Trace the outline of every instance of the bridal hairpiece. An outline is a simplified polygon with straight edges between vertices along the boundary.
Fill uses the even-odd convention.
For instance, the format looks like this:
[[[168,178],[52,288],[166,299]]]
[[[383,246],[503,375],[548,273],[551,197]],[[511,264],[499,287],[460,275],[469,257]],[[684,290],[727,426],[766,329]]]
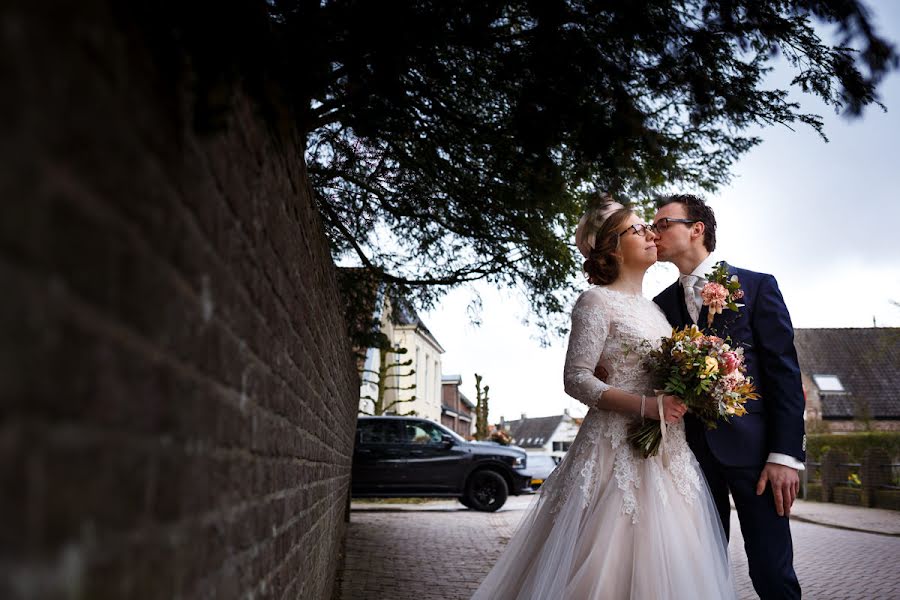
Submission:
[[[575,236],[575,243],[581,253],[585,259],[589,258],[591,252],[595,246],[596,235],[605,220],[615,211],[625,208],[622,204],[614,201],[610,201],[595,209],[589,211],[581,218],[576,229]]]

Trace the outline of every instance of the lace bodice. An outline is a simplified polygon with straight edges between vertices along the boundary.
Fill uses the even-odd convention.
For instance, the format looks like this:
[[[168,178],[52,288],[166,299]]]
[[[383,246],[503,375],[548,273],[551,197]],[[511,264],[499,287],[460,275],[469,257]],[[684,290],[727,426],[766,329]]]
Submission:
[[[644,297],[618,292],[605,287],[594,287],[581,294],[572,310],[572,324],[564,371],[565,391],[591,408],[596,408],[604,390],[613,387],[640,394],[652,394],[652,384],[647,373],[640,366],[639,346],[646,340],[657,345],[661,337],[670,335],[672,329],[659,307]],[[605,381],[598,379],[593,373],[599,364],[609,373]]]
[[[572,310],[572,324],[564,370],[565,392],[590,407],[580,431],[579,437],[566,458],[575,468],[566,469],[567,479],[559,488],[562,500],[574,489],[580,489],[586,503],[594,483],[594,452],[604,437],[615,455],[614,474],[618,487],[625,493],[623,510],[638,521],[638,510],[635,491],[641,484],[641,469],[637,469],[637,462],[642,460],[625,439],[631,424],[638,420],[639,416],[603,409],[602,394],[612,387],[639,394],[647,394],[650,401],[655,401],[650,374],[641,366],[641,346],[645,341],[657,346],[662,337],[671,335],[672,329],[659,307],[644,297],[615,291],[604,287],[594,287],[581,294]],[[668,470],[679,492],[691,501],[701,487],[698,472],[692,465],[692,456],[684,438],[683,421],[670,428],[666,446],[670,459]],[[659,480],[661,463],[653,462],[644,473]],[[608,375],[604,381],[594,375],[598,365],[603,367]],[[660,493],[660,501],[667,503],[666,494]]]

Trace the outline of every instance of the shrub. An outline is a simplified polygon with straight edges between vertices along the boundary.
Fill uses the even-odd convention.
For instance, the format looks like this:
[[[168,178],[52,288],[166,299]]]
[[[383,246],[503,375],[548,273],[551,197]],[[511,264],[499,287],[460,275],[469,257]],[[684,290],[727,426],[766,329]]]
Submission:
[[[501,429],[495,429],[490,435],[489,440],[505,446],[510,445],[511,441],[511,436],[505,431]]]
[[[900,457],[900,432],[882,432],[862,432],[842,434],[809,434],[807,440],[807,450],[808,460],[815,462],[820,462],[825,453],[830,449],[846,451],[850,457],[850,462],[861,462],[867,448],[876,447],[884,448],[892,458],[892,462],[897,462]]]

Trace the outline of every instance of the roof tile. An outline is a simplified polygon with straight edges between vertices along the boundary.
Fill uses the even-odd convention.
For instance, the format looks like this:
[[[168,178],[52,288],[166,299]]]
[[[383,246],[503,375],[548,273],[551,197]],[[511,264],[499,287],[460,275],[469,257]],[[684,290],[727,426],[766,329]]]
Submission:
[[[822,394],[823,416],[827,418],[854,417],[856,398],[862,398],[868,401],[872,418],[900,418],[900,328],[812,328],[795,330],[795,342],[801,369],[807,375],[821,374],[836,375],[850,395]]]

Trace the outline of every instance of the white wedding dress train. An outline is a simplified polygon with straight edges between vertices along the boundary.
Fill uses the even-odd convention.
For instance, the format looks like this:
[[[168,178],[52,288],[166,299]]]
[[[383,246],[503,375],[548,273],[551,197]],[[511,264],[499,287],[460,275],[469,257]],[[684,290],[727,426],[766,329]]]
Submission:
[[[607,388],[614,387],[652,396],[652,384],[635,351],[643,340],[656,341],[672,332],[659,307],[642,297],[622,293],[596,286],[582,294],[574,307],[564,376],[566,391],[590,407],[576,438],[562,462],[545,483],[529,507],[503,554],[475,593],[473,599],[508,600],[718,600],[736,598],[723,530],[700,468],[686,442],[682,421],[668,428],[665,446],[669,464],[659,455],[643,460],[625,439],[630,425],[640,417],[599,409],[596,402]],[[606,383],[593,375],[598,363],[609,373]]]

